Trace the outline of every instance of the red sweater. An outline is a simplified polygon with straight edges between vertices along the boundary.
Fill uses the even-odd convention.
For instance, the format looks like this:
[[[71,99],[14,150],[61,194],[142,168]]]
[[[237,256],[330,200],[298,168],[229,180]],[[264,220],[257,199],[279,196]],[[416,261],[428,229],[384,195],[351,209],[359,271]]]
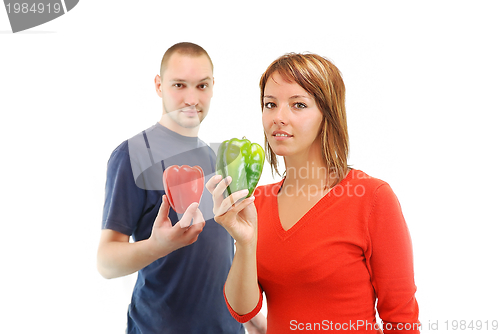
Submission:
[[[336,186],[313,207],[289,230],[285,231],[280,223],[276,195],[282,182],[256,188],[255,203],[258,214],[257,270],[260,287],[266,294],[268,309],[268,334],[294,333],[298,331],[317,332],[340,330],[361,333],[377,333],[375,314],[376,309],[384,324],[384,333],[419,333],[418,322],[418,305],[414,296],[415,290],[411,239],[397,199],[389,185],[358,170],[351,170],[344,180]],[[228,306],[232,315],[240,322],[246,322],[258,313],[262,304],[262,298],[254,311],[241,317]]]

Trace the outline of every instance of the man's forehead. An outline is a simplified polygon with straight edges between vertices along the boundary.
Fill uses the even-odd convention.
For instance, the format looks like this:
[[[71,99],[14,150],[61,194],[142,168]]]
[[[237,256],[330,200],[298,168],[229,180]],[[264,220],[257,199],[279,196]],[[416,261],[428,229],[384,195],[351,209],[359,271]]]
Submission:
[[[210,63],[209,57],[205,54],[203,53],[198,54],[179,52],[181,51],[178,51],[171,54],[168,61],[169,62],[173,59],[186,59],[184,58],[193,59],[197,59],[202,58],[206,59],[207,62]]]
[[[169,78],[169,81],[174,82],[187,82],[189,81],[180,77],[172,77],[174,78]],[[214,80],[213,79],[211,76],[206,76],[206,77],[199,80],[198,81],[198,82],[202,82]]]
[[[201,67],[205,67],[209,68],[211,73],[213,71],[213,67],[212,63],[210,59],[207,55],[203,54],[187,54],[176,52],[169,57],[165,63],[163,63],[164,70],[167,70],[172,64],[177,63],[191,63],[200,65]]]
[[[186,59],[173,62],[171,58],[168,64],[165,69],[163,75],[168,80],[186,81],[187,80],[192,81],[196,81],[213,80],[213,72],[212,67],[208,59],[205,56],[206,62],[200,59],[196,59],[192,57],[190,58],[194,60],[192,62]],[[202,57],[195,57],[200,58]]]

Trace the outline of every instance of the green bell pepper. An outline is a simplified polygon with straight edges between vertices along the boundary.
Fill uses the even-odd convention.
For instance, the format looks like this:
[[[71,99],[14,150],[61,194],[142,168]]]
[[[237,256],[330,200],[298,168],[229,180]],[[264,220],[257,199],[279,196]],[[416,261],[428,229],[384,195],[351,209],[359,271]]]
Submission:
[[[225,141],[219,146],[216,165],[217,173],[224,177],[231,176],[232,180],[225,193],[226,197],[239,190],[248,189],[249,191],[247,198],[251,196],[261,176],[265,158],[265,154],[263,149],[258,143],[252,143],[244,137],[240,140],[236,138]]]

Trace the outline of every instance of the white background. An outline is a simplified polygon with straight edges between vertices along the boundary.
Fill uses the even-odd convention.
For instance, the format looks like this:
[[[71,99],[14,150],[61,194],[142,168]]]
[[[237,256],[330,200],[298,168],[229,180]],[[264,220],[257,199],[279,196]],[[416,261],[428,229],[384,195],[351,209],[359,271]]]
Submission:
[[[439,332],[444,332],[445,320],[500,320],[498,255],[500,182],[498,118],[500,82],[498,1],[287,1],[253,1],[247,4],[219,1],[82,1],[70,12],[52,22],[12,35],[5,10],[0,8],[1,227],[1,326],[4,333],[123,333],[134,276],[111,280],[101,278],[94,267],[103,203],[106,164],[110,154],[119,143],[160,120],[161,105],[152,85],[165,49],[181,40],[198,43],[208,51],[214,63],[216,84],[210,112],[199,135],[208,143],[244,136],[262,144],[258,81],[263,71],[275,58],[287,52],[315,52],[332,60],[343,73],[347,91],[347,107],[351,146],[350,165],[390,183],[400,200],[412,237],[420,318],[426,333],[430,323],[439,322]],[[261,184],[273,182],[267,165]]]

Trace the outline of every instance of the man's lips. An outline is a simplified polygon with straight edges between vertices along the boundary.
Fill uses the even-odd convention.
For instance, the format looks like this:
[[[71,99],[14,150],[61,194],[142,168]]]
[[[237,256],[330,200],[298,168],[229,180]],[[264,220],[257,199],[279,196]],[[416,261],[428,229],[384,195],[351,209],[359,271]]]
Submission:
[[[197,109],[197,108],[193,106],[188,106],[190,107],[186,107],[179,110],[181,112],[188,116],[195,116],[201,111]]]
[[[194,116],[198,114],[200,112],[196,110],[190,110],[188,111],[182,111],[185,115],[192,116]]]

